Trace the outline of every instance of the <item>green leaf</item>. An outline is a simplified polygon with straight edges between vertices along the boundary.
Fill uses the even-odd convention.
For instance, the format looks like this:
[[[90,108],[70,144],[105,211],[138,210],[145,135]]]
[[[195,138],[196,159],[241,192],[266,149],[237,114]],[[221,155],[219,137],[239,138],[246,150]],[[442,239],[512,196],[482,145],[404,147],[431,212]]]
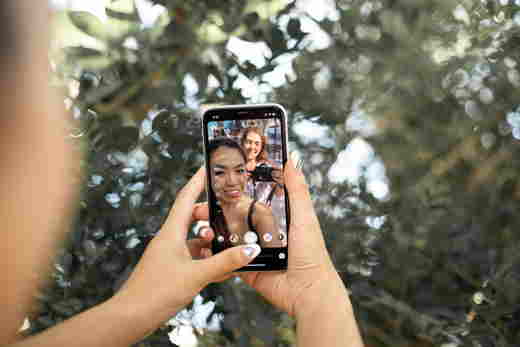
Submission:
[[[122,13],[126,13],[128,14],[134,12],[136,12],[136,6],[134,0],[112,0],[107,4],[106,8],[109,9]]]
[[[72,47],[66,47],[63,49],[68,58],[73,59],[83,58],[88,57],[98,57],[102,55],[103,54],[101,51],[94,49],[81,46],[74,46]]]
[[[112,18],[130,22],[141,23],[141,21],[137,11],[134,11],[129,13],[117,11],[108,7],[105,9],[107,16],[108,16]]]
[[[68,13],[69,18],[76,28],[90,36],[103,40],[107,38],[107,33],[103,24],[96,16],[88,12],[84,11],[72,11]]]
[[[301,25],[300,21],[296,18],[291,18],[288,23],[287,28],[287,32],[291,38],[293,38],[297,40],[300,40],[305,34],[301,29]]]
[[[270,45],[273,52],[273,55],[278,55],[282,53],[284,53],[287,48],[286,43],[283,32],[278,28],[278,27],[274,26],[271,29],[271,40]]]
[[[107,56],[101,56],[97,57],[91,57],[79,59],[77,61],[83,68],[91,70],[102,70],[108,68],[113,62],[114,64],[114,60]]]
[[[72,47],[67,47],[63,49],[69,61],[74,61],[74,63],[79,65],[86,69],[100,70],[105,68],[109,66],[113,61],[113,59],[109,57],[102,52],[94,49],[80,46],[76,46]]]
[[[252,28],[258,24],[260,18],[258,14],[259,13],[253,12],[246,14],[243,19],[244,22],[248,28]]]
[[[119,127],[112,130],[110,137],[105,140],[105,142],[109,147],[122,152],[127,152],[133,149],[137,144],[139,132],[138,128],[131,126],[122,126],[124,127]]]

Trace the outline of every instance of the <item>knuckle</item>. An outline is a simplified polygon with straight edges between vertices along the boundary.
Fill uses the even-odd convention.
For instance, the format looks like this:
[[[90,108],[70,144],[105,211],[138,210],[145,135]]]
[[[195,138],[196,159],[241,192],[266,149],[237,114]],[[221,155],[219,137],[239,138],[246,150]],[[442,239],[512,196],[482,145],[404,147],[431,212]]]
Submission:
[[[176,197],[177,199],[182,198],[188,194],[189,190],[189,185],[185,185],[179,190]]]
[[[307,188],[307,184],[304,176],[300,173],[298,173],[298,174],[291,178],[292,179],[287,179],[288,184],[289,183],[296,188],[301,187]]]
[[[242,252],[240,251],[233,251],[235,252],[230,252],[230,266],[231,264],[234,268],[235,267],[239,265],[242,264]]]
[[[300,185],[299,184],[297,192],[301,195],[303,195],[307,198],[309,195],[308,186],[304,183]]]
[[[306,198],[310,197],[307,184],[304,182],[295,182],[293,187],[292,192],[295,195],[302,196]]]

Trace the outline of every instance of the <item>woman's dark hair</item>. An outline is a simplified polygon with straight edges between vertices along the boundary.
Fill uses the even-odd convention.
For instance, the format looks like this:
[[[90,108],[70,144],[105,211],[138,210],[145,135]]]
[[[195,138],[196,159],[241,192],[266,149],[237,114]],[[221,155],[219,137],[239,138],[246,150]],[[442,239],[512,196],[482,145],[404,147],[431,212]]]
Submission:
[[[241,155],[244,159],[244,161],[247,161],[247,157],[242,147],[236,142],[235,141],[228,138],[219,138],[209,142],[207,148],[208,158],[209,160],[211,156],[214,151],[221,147],[225,147],[234,149],[238,150]]]
[[[225,241],[223,242],[219,242],[216,237],[213,242],[214,248],[218,251],[222,250],[233,245],[229,241],[230,233],[221,207],[218,205],[216,196],[211,185],[208,185],[208,192],[210,196],[210,213],[215,215],[211,218],[212,222],[211,226],[215,232],[217,236],[223,236]],[[247,157],[241,146],[235,141],[228,138],[219,138],[209,142],[206,150],[208,158],[207,157],[209,163],[212,155],[218,148],[225,147],[235,149],[240,153],[245,162],[247,162]]]
[[[258,127],[251,127],[245,129],[242,134],[240,142],[243,147],[247,137],[247,136],[250,132],[254,133],[260,136],[262,144],[261,150],[260,151],[257,157],[257,160],[267,160],[268,156],[266,147],[267,143],[267,137],[264,135],[262,130]]]

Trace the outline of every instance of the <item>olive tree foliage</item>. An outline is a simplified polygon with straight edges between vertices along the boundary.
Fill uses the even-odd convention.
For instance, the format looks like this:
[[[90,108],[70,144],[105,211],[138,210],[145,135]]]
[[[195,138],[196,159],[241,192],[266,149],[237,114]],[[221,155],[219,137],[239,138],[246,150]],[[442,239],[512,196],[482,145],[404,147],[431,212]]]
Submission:
[[[178,190],[202,163],[200,108],[207,104],[232,104],[265,101],[282,103],[288,110],[290,147],[300,152],[323,230],[333,259],[349,290],[366,343],[371,346],[505,346],[518,343],[520,278],[518,252],[519,240],[517,210],[520,188],[517,181],[520,128],[520,49],[520,1],[508,0],[336,0],[309,7],[307,1],[194,1],[150,0],[164,11],[152,25],[144,25],[132,1],[109,1],[104,22],[86,12],[66,13],[76,27],[96,40],[96,46],[67,47],[54,57],[55,84],[67,90],[66,102],[77,125],[70,135],[85,151],[81,206],[71,235],[56,261],[53,284],[41,294],[40,306],[30,321],[34,333],[109,298],[126,279],[148,242],[162,225]],[[239,282],[209,286],[190,308],[140,343],[141,347],[169,345],[173,331],[193,327],[201,345],[282,346],[294,344],[293,322]],[[263,45],[261,62],[228,49],[231,41],[237,39]],[[317,13],[321,5],[332,10]],[[197,316],[197,306],[205,311]]]

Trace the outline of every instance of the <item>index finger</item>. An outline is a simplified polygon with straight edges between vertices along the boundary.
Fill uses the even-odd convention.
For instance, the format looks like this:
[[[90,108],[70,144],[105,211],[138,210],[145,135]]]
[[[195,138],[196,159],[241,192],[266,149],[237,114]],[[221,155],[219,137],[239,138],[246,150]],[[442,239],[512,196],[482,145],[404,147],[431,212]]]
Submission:
[[[315,216],[314,209],[308,187],[303,174],[301,171],[295,168],[293,160],[289,158],[285,166],[284,175],[285,186],[286,186],[289,196],[290,208],[291,223],[295,223],[308,221],[309,216],[314,216],[314,222],[318,223],[317,219]]]
[[[201,202],[203,203],[199,203],[195,204],[193,211],[192,218],[193,221],[208,221],[209,219],[209,214],[208,203],[206,202]]]
[[[196,201],[204,189],[206,176],[205,174],[205,170],[202,166],[185,186],[180,190],[178,194],[168,217],[163,227],[165,229],[167,237],[178,238],[184,242],[186,238],[187,232],[192,220],[194,206]]]

